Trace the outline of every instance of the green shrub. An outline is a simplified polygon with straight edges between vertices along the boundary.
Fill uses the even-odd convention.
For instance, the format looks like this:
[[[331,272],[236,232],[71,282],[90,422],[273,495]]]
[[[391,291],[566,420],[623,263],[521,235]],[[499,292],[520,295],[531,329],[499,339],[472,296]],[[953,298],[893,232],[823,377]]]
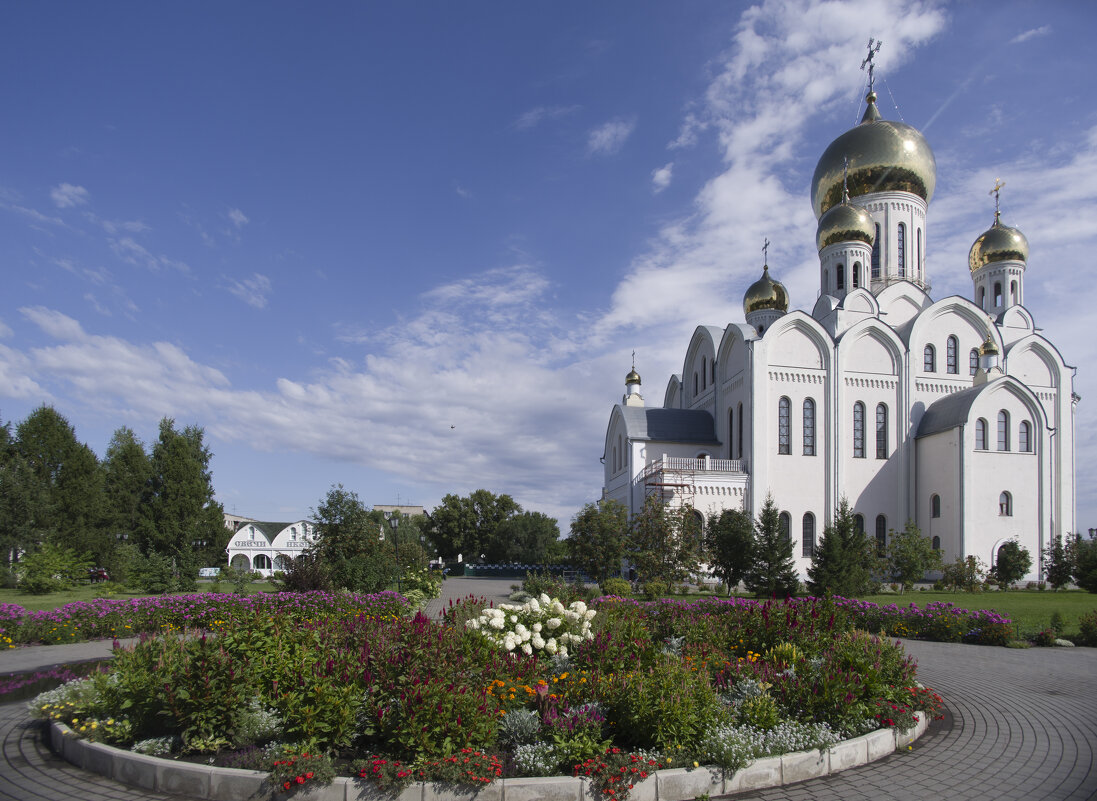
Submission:
[[[88,569],[93,566],[89,556],[75,553],[72,549],[46,543],[38,550],[26,555],[17,567],[18,573],[18,586],[25,592],[33,594],[46,594],[71,588],[86,578]]]
[[[647,600],[655,600],[664,597],[668,594],[668,587],[667,583],[659,580],[653,580],[647,582],[642,585],[642,590]]]
[[[604,595],[612,595],[627,598],[632,595],[631,585],[627,580],[617,577],[613,577],[605,580],[601,585],[601,590]]]
[[[1097,610],[1079,617],[1079,635],[1076,640],[1076,645],[1088,646],[1092,647],[1097,646]]]

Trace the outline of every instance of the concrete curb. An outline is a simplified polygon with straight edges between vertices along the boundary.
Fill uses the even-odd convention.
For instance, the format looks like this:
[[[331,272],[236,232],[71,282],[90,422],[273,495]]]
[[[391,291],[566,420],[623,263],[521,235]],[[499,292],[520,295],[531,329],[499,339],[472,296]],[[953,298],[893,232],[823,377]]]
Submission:
[[[570,777],[505,778],[475,791],[452,786],[418,782],[399,793],[385,792],[355,778],[339,777],[330,785],[287,794],[275,792],[264,772],[207,766],[151,757],[80,739],[65,724],[51,721],[48,740],[52,751],[74,765],[122,783],[152,791],[180,794],[211,801],[256,801],[267,798],[309,801],[597,801],[586,780]],[[842,742],[825,751],[814,750],[761,759],[730,775],[715,767],[658,770],[633,788],[631,801],[689,801],[705,793],[716,796],[786,785],[828,775],[881,759],[912,743],[924,734],[928,726],[924,713],[916,713],[916,725],[908,730],[882,729]]]

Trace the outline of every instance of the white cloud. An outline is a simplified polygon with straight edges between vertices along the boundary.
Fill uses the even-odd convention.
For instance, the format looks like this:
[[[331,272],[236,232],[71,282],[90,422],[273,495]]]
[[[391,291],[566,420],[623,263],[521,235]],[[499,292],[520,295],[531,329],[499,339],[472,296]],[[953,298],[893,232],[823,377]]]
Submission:
[[[13,330],[0,319],[0,338],[8,338],[13,336]]]
[[[472,193],[461,185],[455,182],[454,185],[454,190],[457,195],[465,199],[472,199]]]
[[[529,130],[535,128],[543,121],[555,119],[575,113],[582,108],[578,105],[558,106],[538,106],[528,110],[519,116],[511,126],[518,130]]]
[[[266,276],[255,272],[251,277],[241,281],[229,280],[228,291],[252,307],[261,309],[266,307],[272,288],[271,280]]]
[[[140,220],[130,221],[114,221],[97,219],[93,215],[93,220],[99,223],[107,233],[113,235],[120,232],[133,233],[139,233],[151,230],[147,224]]]
[[[89,197],[89,193],[86,188],[66,183],[62,183],[51,190],[51,197],[58,208],[67,208],[87,204]]]
[[[1050,34],[1052,30],[1051,26],[1046,25],[1028,30],[1012,38],[1009,43],[1012,44],[1019,44],[1033,38]]]
[[[249,219],[239,208],[233,208],[228,211],[228,216],[230,220],[238,230],[242,228],[249,223]]]
[[[146,248],[131,237],[123,237],[117,240],[109,240],[110,246],[117,256],[128,263],[144,267],[153,272],[159,272],[163,269],[173,269],[183,273],[189,273],[189,266],[183,262],[171,259],[165,256],[156,256]]]
[[[673,161],[652,171],[652,180],[653,192],[657,194],[661,192],[670,185],[673,175]]]
[[[626,141],[635,129],[636,120],[616,119],[607,122],[591,131],[588,136],[588,154],[595,155],[613,155],[620,151]]]

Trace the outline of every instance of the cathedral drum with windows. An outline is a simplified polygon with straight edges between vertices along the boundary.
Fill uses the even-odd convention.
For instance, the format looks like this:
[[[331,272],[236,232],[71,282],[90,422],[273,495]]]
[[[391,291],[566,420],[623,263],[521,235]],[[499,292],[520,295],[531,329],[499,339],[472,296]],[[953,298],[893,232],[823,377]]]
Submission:
[[[993,225],[976,239],[968,256],[973,299],[955,296],[933,301],[924,258],[928,211],[936,180],[936,162],[925,137],[911,126],[882,119],[871,89],[862,122],[836,139],[823,153],[813,177],[811,199],[818,222],[820,295],[811,311],[789,310],[789,294],[766,265],[744,296],[744,323],[697,327],[687,349],[681,374],[670,376],[661,407],[647,406],[635,367],[626,377],[626,394],[611,413],[605,444],[603,496],[620,502],[634,515],[652,494],[672,505],[692,505],[707,521],[727,508],[743,508],[756,517],[767,494],[772,494],[804,577],[819,539],[843,496],[849,500],[859,525],[883,545],[911,519],[949,562],[972,554],[992,567],[1001,544],[1014,538],[1033,555],[1032,580],[1043,578],[1042,550],[1052,537],[1076,530],[1074,471],[1075,371],[1036,327],[1022,300],[1029,245],[1021,231],[1003,224],[996,209]]]

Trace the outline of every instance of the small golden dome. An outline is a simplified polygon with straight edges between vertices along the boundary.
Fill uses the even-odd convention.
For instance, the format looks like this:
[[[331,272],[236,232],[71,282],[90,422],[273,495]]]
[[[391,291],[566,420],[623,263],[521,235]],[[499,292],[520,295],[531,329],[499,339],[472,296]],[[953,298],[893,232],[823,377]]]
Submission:
[[[636,385],[641,385],[641,378],[639,374],[633,368],[626,376],[625,382],[626,386],[635,384]]]
[[[789,303],[787,291],[783,284],[770,278],[768,271],[768,265],[764,265],[762,276],[748,288],[744,296],[743,306],[745,315],[761,310],[770,309],[787,312]]]
[[[973,244],[969,253],[969,267],[972,272],[987,264],[995,262],[1013,260],[1027,262],[1029,251],[1026,237],[1018,229],[1000,224],[998,214],[991,228],[978,237]]]
[[[988,332],[985,341],[979,348],[980,355],[992,355],[996,356],[999,355],[999,350],[989,331]]]
[[[829,209],[820,219],[817,231],[817,248],[821,251],[826,247],[837,242],[860,241],[872,245],[875,238],[875,224],[870,214],[866,210],[849,204],[847,200]]]
[[[848,158],[848,184],[850,196],[857,197],[876,192],[903,191],[918,195],[928,203],[932,198],[936,180],[936,165],[933,153],[922,133],[908,124],[882,119],[875,103],[875,92],[867,96],[868,106],[860,124],[842,134],[829,145],[818,162],[812,181],[812,203],[817,219],[843,199],[843,178]]]

